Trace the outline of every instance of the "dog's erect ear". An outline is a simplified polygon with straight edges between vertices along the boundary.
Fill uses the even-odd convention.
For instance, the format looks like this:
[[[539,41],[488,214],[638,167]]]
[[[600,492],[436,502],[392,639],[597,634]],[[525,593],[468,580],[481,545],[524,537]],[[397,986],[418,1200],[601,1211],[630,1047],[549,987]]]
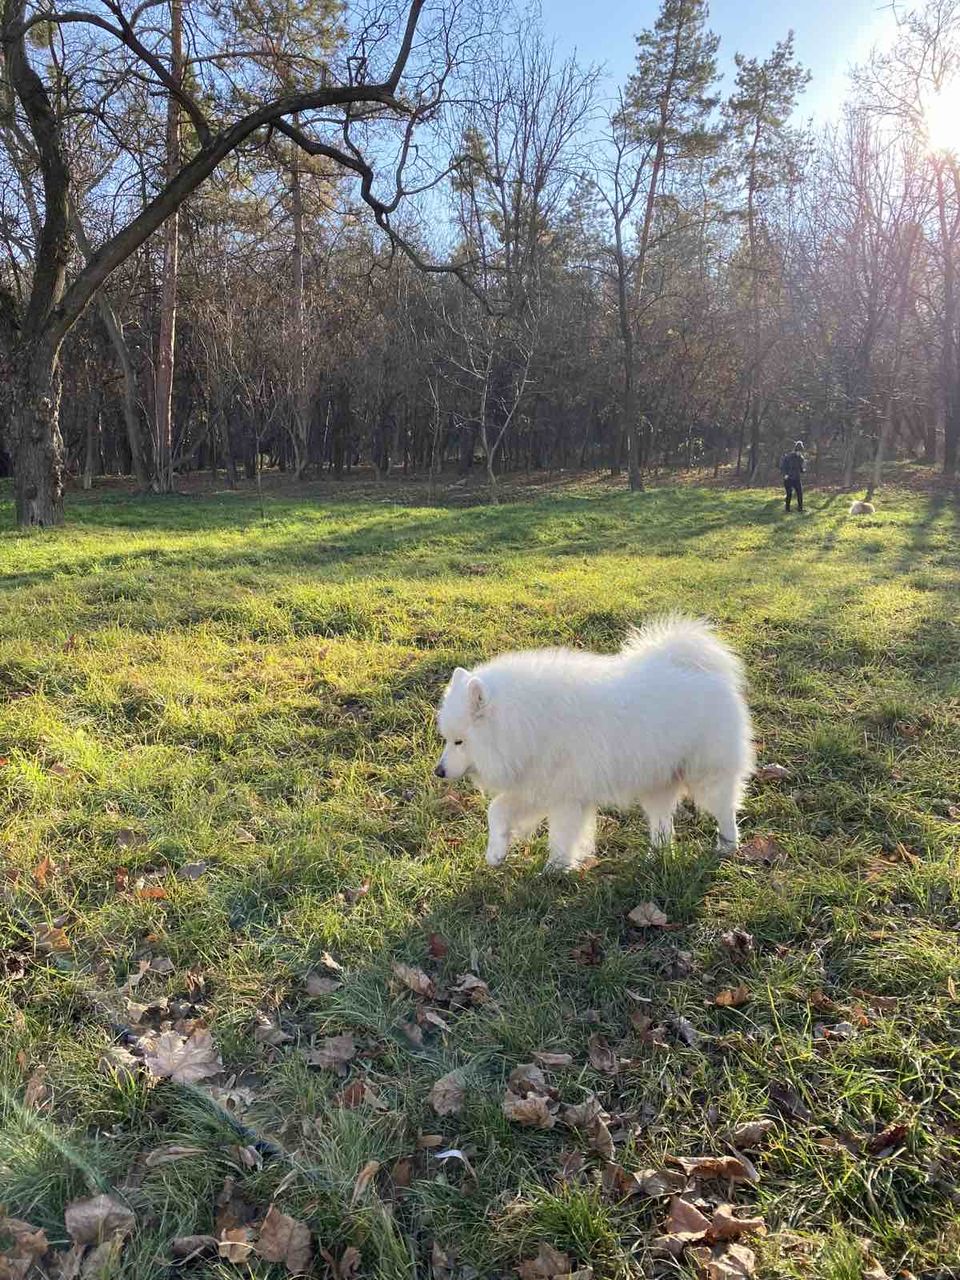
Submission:
[[[487,692],[481,680],[477,677],[472,677],[467,687],[471,716],[478,719],[483,713],[487,705]]]
[[[456,687],[462,684],[469,679],[469,672],[465,669],[461,667],[457,667],[452,674],[450,681],[450,687]]]

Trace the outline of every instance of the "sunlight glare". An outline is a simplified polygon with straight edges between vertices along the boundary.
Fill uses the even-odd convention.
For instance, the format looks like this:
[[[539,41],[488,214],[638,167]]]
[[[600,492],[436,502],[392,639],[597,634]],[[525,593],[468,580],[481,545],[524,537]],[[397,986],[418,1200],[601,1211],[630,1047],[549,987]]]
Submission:
[[[960,77],[950,82],[928,101],[923,113],[928,146],[934,151],[955,152],[960,150]]]

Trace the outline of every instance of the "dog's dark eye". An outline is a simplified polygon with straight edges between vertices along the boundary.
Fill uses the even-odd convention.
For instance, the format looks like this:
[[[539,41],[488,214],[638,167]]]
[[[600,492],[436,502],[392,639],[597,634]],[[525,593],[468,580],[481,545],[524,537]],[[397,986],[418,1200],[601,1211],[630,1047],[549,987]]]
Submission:
[[[463,744],[463,740],[455,740],[453,745],[458,746],[464,745]]]

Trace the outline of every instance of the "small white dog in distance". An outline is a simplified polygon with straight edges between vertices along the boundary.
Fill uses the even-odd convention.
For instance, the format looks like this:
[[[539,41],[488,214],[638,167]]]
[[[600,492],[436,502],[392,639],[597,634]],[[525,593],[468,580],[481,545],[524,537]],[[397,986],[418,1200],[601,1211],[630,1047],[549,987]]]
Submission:
[[[639,803],[647,814],[652,842],[663,843],[672,839],[674,810],[684,794],[717,819],[721,848],[738,843],[737,812],[754,761],[742,663],[704,622],[676,617],[655,621],[631,633],[619,654],[601,655],[566,649],[538,650],[505,654],[471,671],[457,667],[443,697],[437,725],[446,743],[435,774],[453,780],[469,774],[490,797],[487,862],[497,866],[506,858],[511,842],[530,837],[545,817],[549,825],[549,869],[572,870],[593,853],[598,807],[624,809]]]
[[[872,502],[865,500],[854,500],[851,505],[848,513],[850,516],[867,515],[871,515],[875,513],[875,507]]]

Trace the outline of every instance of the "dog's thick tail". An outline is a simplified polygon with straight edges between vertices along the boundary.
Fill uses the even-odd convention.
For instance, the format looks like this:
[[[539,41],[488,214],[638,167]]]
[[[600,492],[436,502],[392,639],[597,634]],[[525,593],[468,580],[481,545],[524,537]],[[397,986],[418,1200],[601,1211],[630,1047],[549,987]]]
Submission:
[[[672,615],[647,621],[642,627],[630,629],[622,651],[627,654],[661,655],[677,666],[693,670],[712,672],[722,675],[736,686],[742,688],[745,684],[745,673],[740,659],[715,633],[711,625],[704,620]]]

